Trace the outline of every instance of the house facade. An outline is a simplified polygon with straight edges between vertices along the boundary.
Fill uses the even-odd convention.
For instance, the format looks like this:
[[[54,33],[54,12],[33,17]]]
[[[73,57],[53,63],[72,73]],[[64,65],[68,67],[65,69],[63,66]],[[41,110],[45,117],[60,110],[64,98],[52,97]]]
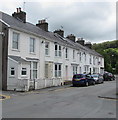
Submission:
[[[20,10],[22,9],[18,8],[17,7],[17,12],[14,12],[11,16],[1,12],[2,16],[0,22],[8,27],[7,42],[8,40],[7,49],[8,54],[6,62],[7,67],[6,70],[6,74],[7,78],[3,79],[3,84],[6,84],[7,88],[5,89],[10,90],[20,90],[27,91],[31,89],[40,89],[46,87],[62,85],[67,81],[72,81],[72,76],[77,73],[101,73],[101,75],[104,71],[104,58],[99,54],[95,51],[91,49],[91,44],[89,43],[85,43],[85,41],[81,38],[82,39],[76,38],[73,34],[66,36],[68,37],[64,37],[64,31],[59,29],[60,30],[55,30],[54,32],[50,32],[48,29],[48,23],[44,20],[40,20],[36,25],[26,22],[26,13]]]

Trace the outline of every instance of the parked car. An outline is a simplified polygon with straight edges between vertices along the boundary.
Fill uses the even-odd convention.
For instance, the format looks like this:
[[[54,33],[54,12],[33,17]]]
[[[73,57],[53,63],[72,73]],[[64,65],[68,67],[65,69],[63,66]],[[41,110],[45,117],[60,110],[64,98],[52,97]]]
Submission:
[[[96,84],[103,83],[104,81],[103,76],[99,74],[93,74],[91,75],[95,81]]]
[[[73,86],[77,86],[82,85],[86,86],[91,85],[95,85],[95,81],[92,77],[91,75],[81,74],[75,74],[73,77],[72,82]]]
[[[107,72],[106,73],[105,72],[103,76],[104,80],[105,81],[110,81],[115,80],[115,76],[111,73]]]

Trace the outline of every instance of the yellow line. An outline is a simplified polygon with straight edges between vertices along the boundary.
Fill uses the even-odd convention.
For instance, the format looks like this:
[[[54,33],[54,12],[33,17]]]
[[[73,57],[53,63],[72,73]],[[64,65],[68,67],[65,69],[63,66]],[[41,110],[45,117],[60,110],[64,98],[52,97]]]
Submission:
[[[0,99],[1,100],[10,99],[12,97],[5,95],[1,95],[0,93],[0,96],[5,97],[4,99]]]

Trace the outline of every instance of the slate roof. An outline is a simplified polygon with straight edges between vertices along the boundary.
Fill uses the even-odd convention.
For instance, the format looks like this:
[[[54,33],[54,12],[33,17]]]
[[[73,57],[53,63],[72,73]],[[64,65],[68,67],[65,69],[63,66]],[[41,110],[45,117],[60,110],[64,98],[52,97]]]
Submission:
[[[34,58],[30,58],[26,57],[27,60],[30,61],[34,60],[38,61],[40,59]]]
[[[24,59],[18,56],[14,56],[10,55],[8,57],[18,62],[29,62]]]
[[[93,50],[81,45],[81,44],[74,42],[66,38],[64,38],[57,34],[52,32],[47,32],[41,29],[35,25],[32,24],[27,22],[25,23],[24,23],[13,17],[5,13],[1,12],[0,14],[2,14],[2,20],[10,26],[11,28],[21,31],[32,34],[39,37],[46,39],[50,41],[55,42],[61,45],[67,46],[68,47],[72,47],[74,49],[79,49],[77,50],[83,49],[81,50],[86,51],[90,53],[91,54],[99,56],[103,57],[101,56],[103,55],[101,55],[94,50]]]

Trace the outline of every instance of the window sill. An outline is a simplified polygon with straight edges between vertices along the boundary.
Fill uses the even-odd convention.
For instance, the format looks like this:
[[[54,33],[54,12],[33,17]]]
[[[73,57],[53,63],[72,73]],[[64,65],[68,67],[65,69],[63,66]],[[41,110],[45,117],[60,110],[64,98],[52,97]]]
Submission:
[[[50,55],[45,55],[45,57],[50,57]]]
[[[20,52],[20,50],[18,49],[12,49],[12,51]]]
[[[9,76],[9,78],[15,78],[15,76]]]
[[[36,55],[36,53],[30,52],[30,54],[35,55]]]
[[[74,60],[73,58],[73,62],[76,62],[75,58]]]
[[[55,56],[55,58],[63,58],[60,56]]]
[[[29,76],[25,75],[21,75],[21,78],[27,78]]]
[[[69,58],[66,58],[64,59],[69,61]]]

